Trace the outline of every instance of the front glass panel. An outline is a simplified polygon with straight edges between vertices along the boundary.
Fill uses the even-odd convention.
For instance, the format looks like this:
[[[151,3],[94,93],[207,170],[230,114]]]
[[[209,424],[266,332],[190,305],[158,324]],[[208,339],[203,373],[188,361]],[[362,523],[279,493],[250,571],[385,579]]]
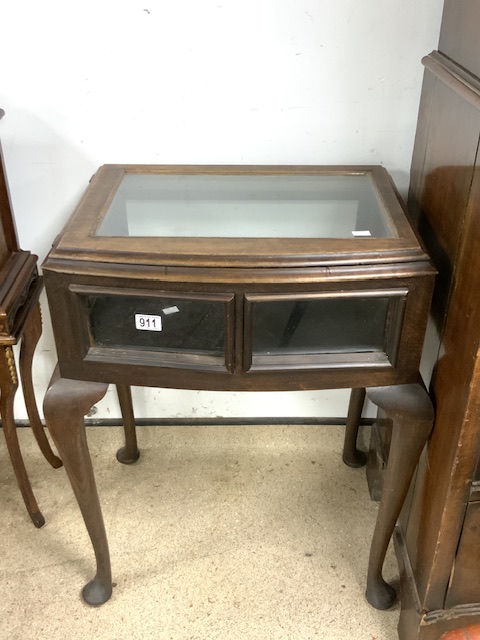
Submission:
[[[341,175],[213,175],[125,174],[97,233],[100,236],[266,238],[380,238],[398,236],[369,173]]]
[[[85,295],[92,347],[143,350],[160,352],[204,354],[225,360],[226,328],[226,306],[224,302],[201,299],[186,299],[180,298],[102,295]]]
[[[386,359],[392,356],[394,348],[393,339],[393,331],[399,317],[398,296],[367,295],[346,297],[320,297],[308,299],[279,299],[252,302],[252,364],[261,363],[265,358],[270,360],[274,357],[293,357],[314,359],[321,356],[352,354],[378,354]]]

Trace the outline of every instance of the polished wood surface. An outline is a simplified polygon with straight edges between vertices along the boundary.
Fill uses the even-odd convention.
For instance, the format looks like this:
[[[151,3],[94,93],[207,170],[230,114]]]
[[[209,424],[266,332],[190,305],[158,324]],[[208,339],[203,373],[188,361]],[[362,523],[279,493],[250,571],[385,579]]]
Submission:
[[[445,632],[480,621],[480,537],[478,531],[478,494],[475,483],[480,437],[480,304],[478,294],[480,283],[480,170],[478,156],[480,124],[479,42],[476,31],[480,18],[480,3],[467,0],[460,3],[446,0],[439,49],[424,58],[425,73],[412,166],[409,208],[439,271],[432,304],[432,315],[423,358],[425,372],[432,372],[430,388],[436,411],[435,424],[427,450],[423,455],[409,501],[410,507],[403,515],[396,535],[397,553],[402,565],[402,608],[398,633],[402,640],[436,640]]]
[[[440,640],[480,640],[480,624],[475,624],[473,625],[469,625],[460,629],[455,629],[447,632],[441,636]]]
[[[342,458],[344,463],[354,468],[362,467],[366,464],[367,458],[364,452],[357,449],[357,444],[358,432],[361,416],[363,411],[366,394],[365,388],[353,388],[350,397],[343,452]]]
[[[446,201],[450,208],[441,210],[459,229],[461,239],[447,249],[451,240],[448,224],[441,227],[433,221],[431,228],[433,241],[444,247],[441,284],[435,292],[434,303],[436,328],[442,343],[433,342],[430,353],[425,355],[435,362],[435,372],[432,386],[437,412],[436,426],[429,449],[429,473],[425,475],[425,492],[429,493],[429,512],[421,511],[422,524],[413,519],[406,533],[411,551],[412,566],[418,577],[418,588],[425,595],[422,605],[429,609],[442,606],[458,539],[458,529],[461,525],[464,506],[457,499],[468,490],[467,479],[472,470],[465,467],[467,460],[457,459],[460,452],[470,450],[472,444],[462,439],[466,437],[465,426],[471,433],[473,425],[465,425],[463,416],[469,415],[470,391],[478,341],[478,309],[474,305],[479,269],[478,225],[479,219],[475,210],[475,196],[472,190],[475,163],[472,140],[480,134],[480,113],[467,104],[454,91],[437,89],[436,95],[441,105],[430,113],[430,135],[436,140],[449,131],[456,141],[456,145],[434,143],[434,149],[425,155],[429,163],[420,205],[419,227],[425,226],[423,222],[438,219],[437,200]],[[457,161],[462,155],[467,163],[464,172],[468,176],[458,181],[460,170],[456,166],[449,170],[452,154]],[[440,194],[430,201],[429,180],[435,180]],[[421,532],[437,530],[439,536],[417,536],[417,527]],[[456,472],[452,478],[445,470],[454,468]],[[431,167],[434,158],[441,167]],[[468,125],[470,135],[463,134]],[[436,213],[430,215],[430,208]]]
[[[15,228],[13,215],[10,203],[10,198],[3,157],[3,153],[0,145],[0,269],[4,270],[9,260],[19,251],[19,247]]]
[[[61,456],[83,516],[94,550],[97,568],[95,576],[83,589],[83,597],[88,604],[95,605],[101,604],[110,598],[112,591],[112,584],[109,549],[90,456],[85,435],[84,417],[95,403],[103,398],[108,388],[106,384],[76,381],[61,379],[57,369],[54,373],[46,397],[44,408],[48,427]],[[65,421],[68,416],[68,429],[65,429]]]
[[[368,601],[379,609],[387,608],[396,600],[393,588],[382,579],[381,570],[386,551],[405,500],[418,460],[433,427],[434,411],[429,397],[422,384],[413,384],[400,387],[379,387],[367,389],[368,396],[385,414],[392,422],[393,427],[389,458],[384,480],[384,487],[372,543],[366,592]]]
[[[125,446],[118,450],[116,459],[124,464],[131,464],[137,461],[140,455],[138,448],[137,442],[135,422],[131,391],[130,386],[118,384],[116,387],[122,416],[125,436]]]

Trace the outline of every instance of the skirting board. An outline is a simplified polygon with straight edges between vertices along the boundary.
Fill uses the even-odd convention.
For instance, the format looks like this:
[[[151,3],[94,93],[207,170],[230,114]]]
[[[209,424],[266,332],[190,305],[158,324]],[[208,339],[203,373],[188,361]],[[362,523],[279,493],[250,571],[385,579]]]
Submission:
[[[140,427],[145,426],[239,426],[283,425],[345,426],[346,418],[322,418],[296,417],[254,418],[250,417],[220,418],[214,418],[144,418],[136,420],[136,426]],[[91,427],[115,427],[122,426],[122,419],[103,419],[85,418],[85,425]],[[374,419],[362,418],[360,422],[360,426],[371,426]],[[15,422],[17,427],[28,427],[30,423],[26,420],[19,420]]]

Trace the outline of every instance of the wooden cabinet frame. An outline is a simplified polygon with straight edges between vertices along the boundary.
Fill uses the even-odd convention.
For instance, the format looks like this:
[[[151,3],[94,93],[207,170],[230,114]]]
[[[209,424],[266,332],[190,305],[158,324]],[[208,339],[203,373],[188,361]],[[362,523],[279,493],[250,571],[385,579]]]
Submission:
[[[370,388],[369,395],[393,417],[397,432],[396,462],[391,463],[388,497],[383,501],[373,539],[366,596],[374,607],[386,608],[392,605],[396,591],[381,578],[383,559],[420,452],[431,429],[432,409],[428,396],[419,381],[418,369],[435,275],[428,256],[410,224],[397,193],[386,171],[380,167],[208,167],[101,166],[79,205],[43,265],[44,274],[59,362],[44,404],[45,417],[65,463],[95,549],[98,573],[83,591],[86,602],[100,605],[111,596],[111,577],[108,547],[84,431],[83,414],[105,394],[108,382],[116,384],[126,425],[126,445],[116,457],[129,464],[138,458],[129,385],[223,391],[286,391],[335,388]],[[197,176],[276,176],[324,176],[363,177],[373,188],[376,209],[388,232],[365,238],[295,237],[186,237],[142,236],[102,235],[98,232],[124,176],[131,174]],[[310,355],[297,359],[284,355],[261,366],[252,361],[252,306],[268,300],[354,300],[361,297],[375,299],[382,297],[392,300],[386,326],[385,355],[357,353]],[[92,294],[216,301],[225,305],[225,361],[215,362],[201,354],[142,349],[98,346],[93,342],[84,297]],[[354,432],[358,427],[360,402],[352,404],[347,439],[354,450]]]

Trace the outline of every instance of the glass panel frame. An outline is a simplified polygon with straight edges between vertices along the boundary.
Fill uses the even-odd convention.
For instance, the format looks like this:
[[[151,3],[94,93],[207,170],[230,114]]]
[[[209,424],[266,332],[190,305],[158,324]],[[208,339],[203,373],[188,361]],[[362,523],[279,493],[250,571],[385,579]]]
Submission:
[[[359,238],[398,238],[395,226],[370,173],[335,175],[255,175],[125,174],[119,185],[95,234],[99,237],[252,238],[346,239]]]
[[[381,166],[253,166],[228,165],[224,166],[138,165],[104,165],[98,170],[70,222],[49,255],[49,261],[74,256],[75,260],[106,264],[130,264],[167,267],[220,267],[259,268],[318,267],[344,265],[422,261],[426,260],[426,255],[405,215],[405,209],[387,171]],[[254,238],[184,237],[104,236],[96,235],[124,177],[129,175],[224,176],[275,176],[279,177],[302,176],[342,176],[346,179],[358,176],[368,176],[393,228],[395,237],[305,238]]]
[[[244,331],[243,366],[245,371],[288,369],[300,369],[346,367],[395,367],[399,348],[408,292],[406,288],[396,289],[361,289],[349,291],[333,291],[312,293],[260,295],[256,294],[245,294],[244,309]],[[255,306],[264,303],[303,303],[307,302],[369,300],[386,299],[388,303],[385,322],[384,341],[384,348],[370,351],[364,350],[346,350],[315,352],[309,351],[307,347],[291,354],[286,350],[273,353],[255,353],[255,319]]]
[[[234,329],[235,323],[234,294],[226,293],[194,293],[168,290],[156,291],[134,288],[116,289],[105,287],[71,285],[69,289],[74,295],[76,305],[82,318],[82,329],[84,338],[86,359],[99,361],[112,362],[117,357],[123,360],[148,362],[156,366],[205,369],[217,369],[233,371],[234,363]],[[165,320],[170,316],[169,321],[178,314],[177,307],[181,311],[182,303],[189,305],[223,305],[223,348],[216,353],[211,349],[172,347],[163,347],[155,344],[155,335],[160,335],[159,326],[145,330],[141,325],[156,321],[165,324]],[[129,313],[129,324],[135,323],[141,337],[137,344],[129,343],[127,331],[125,335],[125,343],[117,344],[101,344],[96,340],[95,331],[91,321],[91,306],[89,302],[92,298],[112,300],[117,305],[123,301],[131,305],[131,300],[138,301],[138,314]],[[158,306],[161,310],[158,314],[144,313],[152,310],[152,305]],[[109,329],[98,324],[97,331],[98,336],[98,327],[104,332]],[[130,336],[133,328],[129,326]]]

